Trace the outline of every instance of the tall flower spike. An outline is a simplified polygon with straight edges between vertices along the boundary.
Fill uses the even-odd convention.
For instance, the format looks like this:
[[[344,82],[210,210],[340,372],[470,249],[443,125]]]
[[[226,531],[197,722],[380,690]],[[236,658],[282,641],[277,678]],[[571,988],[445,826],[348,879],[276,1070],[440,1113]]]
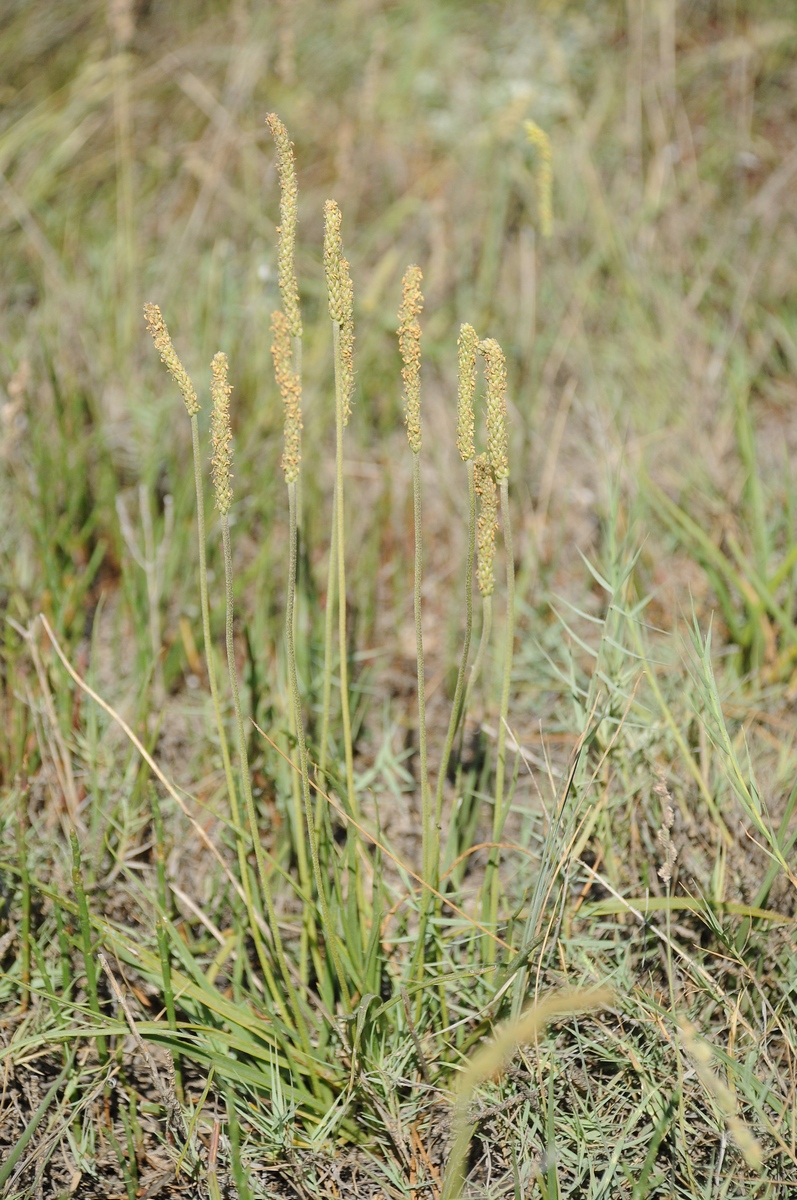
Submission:
[[[553,219],[552,212],[552,187],[553,179],[551,142],[549,136],[534,121],[526,120],[524,126],[528,141],[536,148],[539,158],[537,173],[537,200],[541,234],[546,238],[551,236]]]
[[[295,265],[295,245],[298,214],[298,191],[293,146],[284,125],[275,112],[267,115],[266,121],[274,139],[277,152],[277,168],[280,185],[280,225],[277,230],[278,236],[278,254],[279,284],[283,307],[292,337],[302,337],[302,328],[298,286]]]
[[[496,546],[496,531],[498,527],[498,492],[492,472],[485,454],[480,454],[474,461],[474,484],[480,503],[477,531],[478,560],[477,565],[477,581],[480,592],[484,597],[492,595],[494,588],[493,564]]]
[[[228,363],[225,353],[217,352],[212,361],[211,395],[213,403],[211,419],[211,436],[213,451],[211,462],[213,483],[217,507],[222,515],[228,515],[232,501],[232,455],[231,444],[232,440],[229,399],[232,389],[227,382]]]
[[[144,307],[144,313],[148,329],[163,362],[175,381],[182,395],[189,416],[193,417],[201,410],[194,387],[175,351],[159,306],[148,302]]]
[[[280,310],[272,314],[271,330],[273,337],[271,349],[276,379],[284,404],[284,447],[281,464],[287,484],[298,481],[301,452],[301,382],[293,370],[290,326],[288,319]]]
[[[324,239],[324,264],[328,293],[329,312],[332,320],[337,323],[339,330],[339,349],[342,369],[341,382],[343,413],[343,425],[347,425],[351,412],[351,402],[354,386],[353,353],[354,339],[353,304],[353,287],[348,262],[344,256],[340,232],[342,217],[339,207],[334,200],[326,200],[324,207],[325,226]]]
[[[457,446],[462,460],[466,462],[475,457],[474,430],[475,425],[473,403],[476,380],[476,358],[479,346],[479,339],[474,328],[468,324],[462,324],[458,341],[458,393]]]
[[[487,454],[496,482],[500,483],[509,478],[506,389],[507,377],[505,356],[498,342],[491,338],[481,342],[480,350],[484,358],[487,382]]]
[[[412,265],[407,268],[402,281],[402,302],[398,313],[399,323],[398,333],[401,356],[403,361],[402,376],[404,384],[405,418],[409,443],[413,453],[419,453],[421,448],[420,396],[421,330],[417,318],[423,308],[423,298],[420,285],[423,276],[419,267]]]

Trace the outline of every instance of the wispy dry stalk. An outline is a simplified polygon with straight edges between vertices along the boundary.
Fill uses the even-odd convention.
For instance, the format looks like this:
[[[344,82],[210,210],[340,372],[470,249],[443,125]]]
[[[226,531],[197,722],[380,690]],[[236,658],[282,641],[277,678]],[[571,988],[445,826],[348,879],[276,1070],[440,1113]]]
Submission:
[[[517,1021],[508,1024],[497,1030],[492,1040],[476,1051],[459,1077],[453,1124],[454,1139],[442,1187],[441,1200],[459,1200],[465,1179],[465,1160],[473,1128],[469,1120],[469,1106],[477,1086],[501,1071],[512,1053],[520,1046],[533,1042],[545,1029],[548,1024],[557,1018],[592,1011],[612,1003],[612,992],[607,988],[594,988],[569,992],[550,996],[530,1006]]]

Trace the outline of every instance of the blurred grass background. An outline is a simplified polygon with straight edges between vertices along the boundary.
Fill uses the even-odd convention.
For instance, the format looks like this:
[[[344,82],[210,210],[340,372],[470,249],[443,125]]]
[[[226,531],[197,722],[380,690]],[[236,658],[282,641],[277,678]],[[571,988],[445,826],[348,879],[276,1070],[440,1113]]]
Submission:
[[[279,195],[265,112],[277,110],[295,141],[300,186],[299,269],[305,328],[303,679],[311,691],[318,672],[332,471],[331,355],[321,254],[323,199],[339,201],[355,287],[357,387],[348,448],[352,620],[360,665],[361,770],[378,790],[411,793],[405,762],[412,738],[412,528],[395,333],[401,274],[411,260],[424,269],[424,440],[427,636],[431,723],[440,732],[460,628],[454,598],[464,551],[465,502],[453,439],[457,328],[466,319],[508,352],[519,619],[512,730],[563,767],[602,671],[621,713],[639,667],[583,554],[613,587],[633,559],[625,603],[641,602],[661,662],[663,693],[617,767],[621,796],[600,817],[586,853],[633,894],[657,853],[654,835],[639,837],[631,805],[652,762],[667,763],[685,816],[706,793],[720,809],[734,797],[702,669],[689,671],[676,631],[712,619],[715,680],[741,760],[760,770],[769,813],[788,843],[797,686],[793,466],[797,452],[797,59],[797,5],[779,0],[489,3],[284,0],[280,3],[7,3],[0,12],[0,392],[0,600],[5,616],[23,627],[42,610],[101,691],[151,731],[154,614],[165,690],[159,748],[165,762],[216,787],[203,718],[188,429],[143,328],[142,303],[159,302],[186,367],[206,394],[211,356],[220,347],[230,356],[236,455],[235,531],[241,660],[250,708],[266,725],[285,711],[281,629],[287,518],[280,464],[282,414],[270,367],[268,316],[278,304],[275,239]],[[691,876],[723,902],[771,904],[793,917],[793,895],[783,875],[764,897],[766,866],[743,836],[723,850],[698,817]],[[36,757],[35,685],[21,636],[4,620],[1,767],[6,790]],[[554,150],[554,235],[540,237],[535,152],[523,134],[524,118],[546,130]],[[156,545],[174,516],[154,605],[120,518],[119,501],[143,546],[149,511]],[[124,824],[137,768],[101,758],[120,830],[119,862],[145,826]],[[260,756],[258,786],[277,816],[287,787],[277,763]],[[87,738],[75,700],[66,690],[55,697],[66,729]],[[588,630],[606,621],[597,667]],[[792,976],[767,961],[785,998]],[[794,1128],[778,1125],[794,1160]]]

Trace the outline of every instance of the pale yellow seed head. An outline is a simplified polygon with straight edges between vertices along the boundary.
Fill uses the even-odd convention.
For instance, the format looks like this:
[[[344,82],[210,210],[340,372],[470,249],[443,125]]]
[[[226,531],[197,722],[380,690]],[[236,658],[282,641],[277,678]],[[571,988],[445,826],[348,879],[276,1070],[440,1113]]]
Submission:
[[[474,459],[474,486],[479,499],[479,513],[477,525],[477,581],[480,592],[484,597],[492,595],[494,588],[494,578],[493,565],[496,547],[496,532],[498,528],[498,493],[487,455],[482,454]]]
[[[277,114],[272,112],[266,117],[266,122],[273,136],[277,152],[277,168],[280,185],[280,225],[278,229],[278,256],[279,284],[283,307],[292,337],[302,337],[302,327],[299,294],[295,263],[296,228],[298,219],[298,189],[293,148],[286,129]]]
[[[212,361],[211,395],[213,403],[211,419],[211,438],[213,450],[211,462],[213,484],[215,493],[216,505],[222,515],[228,514],[232,503],[232,441],[229,399],[232,389],[227,382],[228,363],[225,353],[217,352]]]
[[[485,361],[485,369],[487,384],[487,453],[496,480],[499,484],[509,478],[507,415],[507,402],[506,398],[507,376],[505,356],[498,342],[491,338],[481,342],[480,349]]]
[[[458,340],[458,403],[457,426],[457,445],[462,461],[468,461],[475,457],[474,430],[475,423],[473,403],[476,381],[476,359],[479,346],[479,339],[474,328],[468,324],[462,324]]]
[[[287,318],[280,310],[272,314],[271,329],[273,336],[271,348],[276,380],[281,393],[284,407],[284,447],[281,464],[287,484],[294,483],[298,480],[300,471],[302,421],[301,416],[301,381],[293,370],[290,326]]]
[[[344,427],[348,422],[351,412],[351,400],[354,388],[353,350],[354,344],[353,287],[348,262],[344,256],[340,231],[342,220],[340,209],[335,200],[326,200],[324,208],[325,227],[324,240],[324,264],[327,286],[330,317],[338,325],[338,343],[341,372],[340,385]]]
[[[537,199],[540,230],[544,238],[550,237],[552,230],[552,187],[553,179],[551,142],[547,134],[533,121],[525,120],[524,126],[528,141],[535,147],[538,156],[537,181]]]
[[[706,1043],[698,1038],[696,1027],[684,1018],[680,1018],[678,1024],[684,1048],[694,1061],[698,1075],[705,1088],[714,1098],[721,1112],[730,1133],[749,1167],[758,1170],[763,1160],[762,1147],[739,1115],[736,1098],[727,1085],[712,1069],[712,1051]]]
[[[402,302],[398,314],[399,324],[398,333],[400,350],[403,363],[402,376],[404,386],[405,420],[409,443],[413,453],[419,453],[422,445],[421,438],[420,401],[421,329],[417,318],[423,308],[423,297],[420,286],[423,277],[420,268],[411,264],[405,272],[402,283]]]
[[[182,395],[189,416],[193,417],[201,410],[193,384],[174,350],[168,330],[158,305],[147,302],[144,306],[144,313],[148,329],[163,362],[175,381]]]

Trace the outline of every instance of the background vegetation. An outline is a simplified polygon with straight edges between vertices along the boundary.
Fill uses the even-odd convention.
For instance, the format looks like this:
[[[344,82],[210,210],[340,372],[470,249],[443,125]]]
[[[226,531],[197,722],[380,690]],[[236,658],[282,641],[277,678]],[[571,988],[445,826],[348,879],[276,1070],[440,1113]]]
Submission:
[[[0,1185],[9,1196],[438,1195],[449,1151],[453,1088],[472,1049],[528,1001],[571,986],[611,984],[615,999],[597,1014],[564,1017],[474,1093],[467,1112],[472,1195],[785,1197],[797,1186],[795,604],[797,8],[774,0],[428,3],[375,0],[105,4],[8,0],[0,12],[0,453],[2,652],[0,732]],[[324,807],[325,860],[355,984],[352,1009],[302,973],[303,898],[298,894],[291,704],[283,635],[289,511],[280,469],[282,414],[270,358],[279,194],[266,113],[278,111],[295,142],[300,191],[298,268],[304,317],[303,555],[299,573],[297,656],[313,761],[317,761],[334,451],[332,352],[322,258],[323,200],[339,201],[355,291],[356,387],[346,447],[348,607],[357,789],[368,837]],[[510,710],[511,813],[505,829],[498,959],[476,930],[491,831],[505,600],[496,593],[496,636],[445,791],[443,842],[456,907],[435,911],[435,959],[415,972],[420,858],[411,460],[402,423],[396,312],[406,263],[423,268],[424,631],[431,774],[445,738],[464,622],[467,486],[454,442],[457,331],[462,320],[500,341],[508,359],[517,624]],[[307,1001],[312,1051],[303,1056],[272,1012],[234,886],[236,847],[203,660],[189,423],[143,327],[143,302],[157,301],[200,394],[206,448],[211,356],[226,351],[234,384],[236,655],[247,722],[251,782],[283,934]],[[79,675],[124,717],[173,786],[193,825],[104,709],[83,694],[56,655],[40,612]],[[537,157],[523,130],[526,118],[547,131],[554,149],[553,236],[540,236]],[[224,645],[223,568],[218,522],[207,505],[213,640]],[[357,909],[354,870],[367,878],[370,898]]]

